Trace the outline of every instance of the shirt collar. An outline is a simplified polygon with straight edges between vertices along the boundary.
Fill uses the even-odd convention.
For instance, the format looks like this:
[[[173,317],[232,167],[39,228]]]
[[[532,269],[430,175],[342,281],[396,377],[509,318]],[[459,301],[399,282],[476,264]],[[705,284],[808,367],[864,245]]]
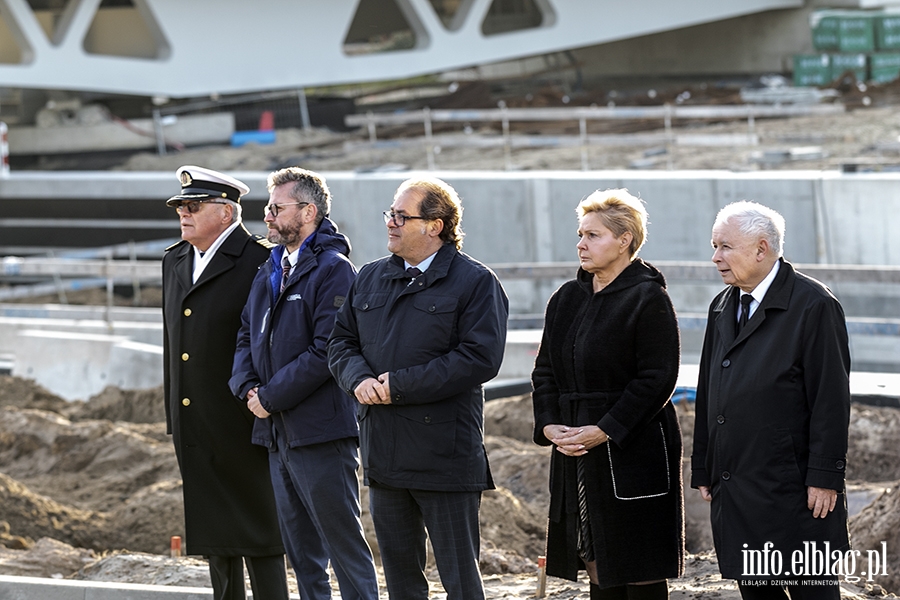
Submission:
[[[769,273],[756,287],[753,291],[748,294],[740,290],[739,300],[745,295],[750,295],[752,299],[748,307],[748,318],[752,316],[760,305],[767,292],[774,280],[778,272],[780,264],[780,260],[776,261]],[[737,318],[740,319],[741,305],[739,301],[738,308]]]
[[[241,224],[241,220],[238,219],[222,232],[211,245],[207,250],[202,253],[202,258],[208,261],[215,253],[218,248],[223,244],[225,239]],[[201,258],[201,252],[194,246],[195,258]]]
[[[437,251],[415,266],[423,273],[429,268],[437,254]],[[414,266],[404,260],[404,269]]]
[[[772,284],[778,272],[780,264],[780,261],[776,261],[768,274],[756,287],[750,294],[757,303],[761,303]]]
[[[299,260],[299,256],[303,251],[306,247],[310,245],[316,236],[316,231],[307,237],[296,250],[287,255],[289,261],[292,269],[296,266]],[[284,251],[287,248],[282,248],[282,258],[284,255]],[[283,258],[280,260],[283,261]]]
[[[193,281],[195,283],[212,259],[219,248],[233,231],[242,223],[241,219],[239,218],[221,233],[207,250],[202,253],[196,247],[192,246],[194,255],[194,267],[192,275]]]

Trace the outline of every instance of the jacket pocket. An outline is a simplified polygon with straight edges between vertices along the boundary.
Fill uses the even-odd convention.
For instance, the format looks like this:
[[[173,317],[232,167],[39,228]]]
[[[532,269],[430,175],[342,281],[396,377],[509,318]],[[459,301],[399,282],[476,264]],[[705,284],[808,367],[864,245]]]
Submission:
[[[448,468],[455,453],[457,431],[455,406],[441,403],[423,405],[398,407],[395,413],[395,440],[393,465],[398,471],[410,473],[427,473],[445,475],[450,475]]]
[[[357,323],[357,329],[361,345],[365,346],[377,343],[376,337],[383,310],[387,302],[388,294],[383,292],[365,292],[356,295],[352,300],[352,307]]]
[[[411,340],[413,346],[432,348],[437,343],[441,348],[455,344],[453,339],[456,329],[456,311],[458,300],[455,296],[442,296],[424,293],[417,293],[413,300],[416,327],[415,335]],[[422,331],[428,331],[428,336],[420,335]]]
[[[776,474],[773,482],[781,488],[793,487],[794,489],[805,487],[805,482],[804,470],[801,469],[795,449],[794,440],[791,430],[787,429],[776,429],[772,431],[771,456],[771,473]]]
[[[662,424],[657,422],[649,424],[626,449],[621,449],[611,441],[606,444],[607,448],[614,494],[618,500],[631,500],[656,497],[666,495],[670,489],[669,457]]]

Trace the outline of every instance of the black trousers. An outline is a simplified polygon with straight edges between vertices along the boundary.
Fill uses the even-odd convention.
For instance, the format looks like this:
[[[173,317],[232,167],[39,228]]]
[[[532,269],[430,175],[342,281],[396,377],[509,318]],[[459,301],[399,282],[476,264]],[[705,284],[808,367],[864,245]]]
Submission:
[[[448,600],[484,600],[484,591],[479,566],[480,539],[478,514],[480,506],[481,492],[443,492],[396,488],[372,482],[369,489],[371,513],[380,549],[387,587],[391,600],[421,600],[428,597],[428,585],[424,572],[426,557],[426,528],[432,544],[436,565]]]
[[[739,582],[739,588],[743,600],[793,600],[840,600],[840,588],[836,578],[809,579],[810,585],[796,585],[782,586],[768,585],[764,586],[746,585]],[[806,582],[800,580],[801,584]]]
[[[245,561],[250,578],[253,598],[261,600],[289,600],[284,555],[261,557],[219,556],[209,556],[208,560],[213,589],[213,600],[246,600],[243,565]]]

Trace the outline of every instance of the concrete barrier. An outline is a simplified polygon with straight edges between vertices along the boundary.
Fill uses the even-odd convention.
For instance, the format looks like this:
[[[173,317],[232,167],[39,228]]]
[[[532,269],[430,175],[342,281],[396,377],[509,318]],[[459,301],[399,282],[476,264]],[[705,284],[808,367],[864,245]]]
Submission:
[[[213,598],[212,589],[206,588],[83,581],[60,580],[47,578],[10,576],[0,575],[0,600],[209,600]]]
[[[835,171],[777,171],[738,173],[724,171],[462,172],[433,172],[455,186],[464,200],[465,251],[488,263],[557,262],[574,260],[577,224],[574,209],[579,201],[596,189],[625,187],[645,200],[650,216],[649,236],[642,255],[649,260],[708,261],[710,230],[716,212],[727,203],[742,199],[756,200],[777,209],[787,218],[786,257],[800,263],[900,265],[900,242],[894,232],[900,230],[900,173],[842,173]],[[66,229],[65,217],[132,220],[134,228],[119,224],[131,234],[141,231],[140,220],[150,220],[142,239],[159,238],[158,222],[168,219],[177,231],[176,214],[162,202],[178,189],[174,173],[78,172],[13,172],[0,189],[0,237],[14,234],[16,229],[35,224],[19,222],[21,218],[53,220],[53,229]],[[386,254],[385,228],[380,213],[389,206],[398,184],[415,172],[371,173],[335,172],[325,174],[334,196],[333,217],[354,243],[354,262],[361,264]],[[254,229],[262,227],[262,205],[268,198],[265,182],[267,172],[232,172],[252,188],[245,200],[245,222]],[[35,228],[44,235],[30,237],[31,244],[53,246],[43,229]],[[106,245],[97,236],[84,236],[83,246]],[[41,201],[41,211],[26,210],[28,200]]]

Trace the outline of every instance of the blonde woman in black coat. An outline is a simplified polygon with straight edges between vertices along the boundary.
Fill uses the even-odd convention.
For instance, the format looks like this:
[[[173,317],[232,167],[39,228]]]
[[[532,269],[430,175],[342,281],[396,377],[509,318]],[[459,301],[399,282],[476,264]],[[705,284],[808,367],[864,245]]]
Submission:
[[[679,577],[683,571],[684,526],[681,470],[682,444],[680,430],[671,400],[681,356],[676,317],[660,271],[636,257],[646,237],[647,214],[641,201],[623,189],[594,192],[577,206],[580,268],[575,279],[558,289],[548,302],[542,341],[533,372],[535,425],[534,442],[553,446],[550,476],[551,497],[547,549],[547,573],[575,581],[579,570],[586,569],[591,582],[590,599],[655,599],[668,597],[667,578]]]

